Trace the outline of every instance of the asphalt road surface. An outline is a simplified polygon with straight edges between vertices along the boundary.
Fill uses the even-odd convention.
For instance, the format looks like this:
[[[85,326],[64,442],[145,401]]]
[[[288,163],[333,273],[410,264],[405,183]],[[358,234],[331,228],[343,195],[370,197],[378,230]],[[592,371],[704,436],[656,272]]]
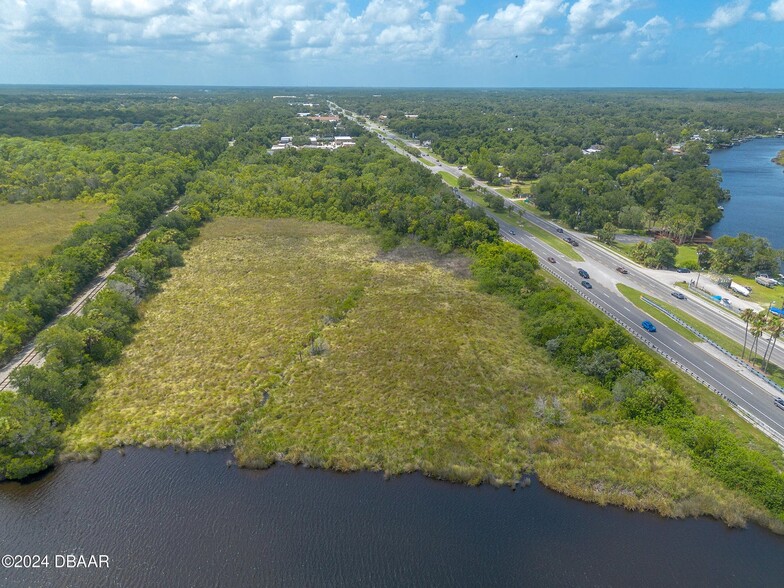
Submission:
[[[628,261],[572,233],[579,243],[578,251],[585,261],[574,262],[519,227],[511,225],[487,211],[498,221],[503,238],[532,250],[539,258],[542,266],[568,285],[580,292],[585,298],[609,313],[639,339],[663,354],[674,363],[727,399],[753,420],[758,427],[781,445],[784,441],[784,411],[774,406],[773,401],[778,394],[741,366],[732,366],[719,360],[704,349],[659,323],[629,302],[615,287],[616,282],[626,283],[684,310],[714,328],[742,342],[744,324],[719,308],[713,309],[690,296],[682,301],[671,297],[672,287],[631,266]],[[391,141],[404,140],[372,123],[364,126],[379,136],[388,147],[416,161],[413,157]],[[561,238],[556,225],[526,211],[507,199],[525,219]],[[463,173],[456,167],[445,164],[424,153],[422,157],[434,165],[428,167],[434,174],[444,170],[457,178]],[[582,278],[577,273],[578,266],[586,269],[592,277],[590,291],[581,285]],[[651,320],[657,327],[656,333],[650,333],[640,326],[643,320]],[[773,361],[784,366],[784,350],[778,350]],[[477,205],[457,189],[461,198],[470,206]],[[622,265],[630,272],[623,276],[614,269]],[[547,261],[548,256],[557,260],[553,265]]]

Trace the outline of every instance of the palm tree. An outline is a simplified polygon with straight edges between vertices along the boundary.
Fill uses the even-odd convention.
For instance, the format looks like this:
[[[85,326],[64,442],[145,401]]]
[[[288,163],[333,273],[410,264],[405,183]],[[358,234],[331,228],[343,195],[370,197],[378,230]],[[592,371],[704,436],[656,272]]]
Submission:
[[[771,336],[772,341],[772,345],[769,353],[765,362],[764,371],[767,371],[768,365],[772,356],[775,346],[777,340],[781,334],[784,330],[784,321],[780,318],[775,318],[770,320],[769,327],[769,332]]]
[[[765,315],[763,311],[759,313],[756,313],[752,321],[751,333],[754,339],[750,349],[750,353],[749,360],[753,365],[759,340],[764,331],[765,323]]]
[[[747,340],[749,322],[754,318],[755,314],[754,310],[750,308],[745,308],[741,313],[740,318],[745,321],[745,326],[744,339],[743,350],[741,358],[744,359]]]

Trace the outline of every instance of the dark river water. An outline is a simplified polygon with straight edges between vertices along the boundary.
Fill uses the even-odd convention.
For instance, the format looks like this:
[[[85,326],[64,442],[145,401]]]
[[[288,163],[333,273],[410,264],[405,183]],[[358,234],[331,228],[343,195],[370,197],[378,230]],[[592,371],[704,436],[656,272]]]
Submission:
[[[711,519],[673,520],[570,500],[537,484],[522,490],[462,487],[411,474],[385,481],[379,473],[340,474],[281,465],[262,472],[226,468],[227,452],[190,454],[140,449],[105,454],[97,463],[70,463],[29,484],[0,484],[0,554],[40,554],[54,558],[68,554],[109,556],[109,569],[0,569],[0,586],[497,586],[501,585],[590,586],[781,586],[784,581],[784,539],[761,529],[731,530]]]
[[[729,190],[731,194],[731,200],[722,204],[725,210],[723,219],[711,228],[711,234],[715,238],[725,235],[736,235],[740,232],[746,232],[767,238],[775,248],[784,248],[784,167],[776,164],[771,161],[776,154],[784,148],[784,138],[765,138],[751,140],[733,148],[714,151],[710,157],[710,166],[721,170],[723,178],[722,187]]]

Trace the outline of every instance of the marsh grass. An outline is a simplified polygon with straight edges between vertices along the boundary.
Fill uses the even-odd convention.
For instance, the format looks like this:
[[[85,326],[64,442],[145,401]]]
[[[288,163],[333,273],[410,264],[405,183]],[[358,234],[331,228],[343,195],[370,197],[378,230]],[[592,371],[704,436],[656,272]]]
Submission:
[[[767,514],[744,497],[699,471],[660,429],[641,427],[620,418],[611,404],[585,411],[576,391],[587,384],[584,377],[558,366],[529,342],[521,314],[500,299],[478,292],[473,281],[462,277],[453,259],[439,267],[415,245],[405,242],[401,250],[381,253],[369,234],[337,225],[290,220],[221,219],[207,226],[161,293],[147,304],[138,334],[117,365],[105,369],[96,402],[80,422],[65,433],[70,455],[93,455],[101,449],[132,444],[207,449],[233,445],[238,465],[263,468],[279,461],[346,471],[370,468],[392,475],[419,470],[430,476],[467,483],[516,484],[524,472],[536,471],[544,484],[574,497],[675,516],[709,514],[738,525],[750,518],[773,525]],[[535,416],[536,401],[559,405],[568,419],[540,419]],[[707,400],[701,410],[732,420],[733,415]],[[316,344],[322,352],[309,353]]]
[[[82,222],[91,222],[107,209],[106,205],[77,201],[51,201],[29,204],[0,204],[0,288],[13,271],[50,253],[56,244],[69,235],[74,226]]]

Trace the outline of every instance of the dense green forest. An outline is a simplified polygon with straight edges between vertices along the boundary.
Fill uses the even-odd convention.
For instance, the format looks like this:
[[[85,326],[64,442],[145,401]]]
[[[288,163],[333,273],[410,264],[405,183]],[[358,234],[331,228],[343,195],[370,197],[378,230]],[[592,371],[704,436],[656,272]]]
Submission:
[[[298,106],[274,98],[271,93],[250,94],[240,91],[211,95],[187,93],[181,98],[170,93],[138,91],[88,94],[50,92],[0,95],[0,201],[11,203],[79,199],[112,203],[112,208],[89,226],[83,225],[55,249],[54,254],[11,275],[0,293],[0,361],[5,361],[66,306],[78,290],[84,286],[165,209],[175,203],[197,171],[210,165],[231,143],[237,155],[266,149],[282,136],[358,132],[356,125],[335,125],[294,116]]]
[[[778,133],[784,126],[784,94],[747,92],[617,91],[490,90],[486,91],[384,91],[376,95],[345,92],[334,97],[342,106],[374,119],[380,117],[394,131],[430,144],[433,151],[448,162],[465,165],[479,178],[497,184],[499,174],[520,180],[539,180],[532,190],[537,207],[578,230],[594,233],[609,224],[616,228],[638,230],[656,227],[682,243],[721,219],[720,202],[728,196],[720,189],[718,173],[706,169],[708,150],[752,135]]]
[[[20,478],[53,463],[63,425],[76,420],[95,392],[97,367],[117,360],[123,347],[132,337],[138,302],[156,291],[172,267],[182,263],[182,252],[198,233],[198,226],[215,215],[289,216],[338,222],[370,228],[388,248],[405,236],[413,236],[445,253],[456,249],[472,257],[476,288],[503,298],[523,314],[533,343],[546,350],[556,363],[582,377],[585,385],[574,391],[585,414],[609,428],[620,419],[688,457],[698,469],[746,495],[784,521],[784,478],[776,452],[727,423],[701,415],[677,371],[637,344],[626,332],[541,274],[535,255],[519,246],[502,242],[495,222],[478,209],[467,209],[435,175],[387,149],[373,137],[361,136],[353,147],[334,150],[290,150],[268,155],[266,147],[296,124],[309,124],[297,119],[294,107],[257,99],[225,105],[226,119],[217,118],[215,130],[223,139],[236,138],[236,146],[216,154],[207,135],[197,149],[177,151],[165,140],[150,142],[150,158],[167,164],[133,175],[135,183],[121,190],[119,180],[106,180],[105,189],[115,192],[113,208],[92,225],[80,226],[53,256],[14,275],[3,291],[2,328],[6,349],[12,349],[54,315],[70,296],[143,227],[155,227],[136,254],[121,263],[107,288],[78,316],[63,320],[37,337],[37,347],[47,356],[43,368],[23,367],[12,375],[20,394],[0,396],[0,478]],[[563,159],[550,170],[553,175],[594,167],[616,180],[630,171],[661,164],[678,184],[681,175],[694,175],[672,194],[676,201],[691,181],[710,187],[698,154],[644,163],[610,135],[585,135],[587,142],[603,141],[616,156]],[[41,160],[56,167],[58,161],[72,175],[106,172],[99,157],[74,158],[70,148],[107,154],[118,137],[99,137],[91,133],[71,136]],[[596,124],[596,133],[610,123],[589,121],[591,109],[614,111],[606,103],[617,98],[610,94],[602,104],[592,104],[575,130],[565,125],[563,150],[585,144],[578,136]],[[537,416],[555,430],[565,424],[567,416],[560,405],[546,403],[536,408]],[[646,132],[630,119],[627,138]],[[180,196],[180,210],[166,215],[159,214]],[[634,152],[641,157],[649,147],[643,141]],[[542,95],[542,117],[548,112],[547,97]],[[628,165],[620,166],[618,160],[629,155]],[[129,156],[129,165],[146,166]]]

